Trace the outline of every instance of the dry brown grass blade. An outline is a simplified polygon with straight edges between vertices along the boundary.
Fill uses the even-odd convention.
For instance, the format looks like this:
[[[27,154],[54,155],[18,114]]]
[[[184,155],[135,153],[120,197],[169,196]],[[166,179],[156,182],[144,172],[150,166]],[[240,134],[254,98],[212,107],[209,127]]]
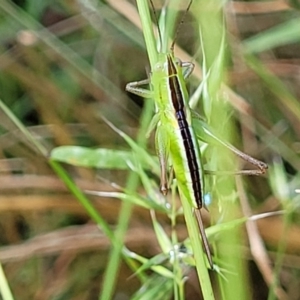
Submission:
[[[287,1],[283,0],[276,0],[272,1],[264,1],[266,2],[258,1],[249,2],[237,1],[229,1],[226,8],[228,11],[234,14],[259,14],[270,13],[286,11],[291,9],[290,5],[288,5]]]
[[[262,238],[259,232],[256,222],[249,219],[246,223],[246,227],[250,246],[250,250],[254,260],[256,263],[265,281],[270,288],[273,281],[273,270],[271,267],[271,262],[269,258]],[[243,186],[243,183],[240,176],[236,176],[236,183],[242,210],[244,215],[244,216],[248,217],[252,216],[252,212]],[[283,300],[287,300],[288,296],[282,288],[277,286],[275,292],[278,299]]]
[[[103,250],[107,251],[110,247],[110,241],[102,234],[97,226],[89,224],[90,225],[75,226],[69,227],[38,236],[35,237],[21,244],[17,245],[2,247],[0,249],[0,260],[3,262],[15,261],[28,259],[34,256],[47,256],[57,254],[63,252],[75,253],[84,252],[92,250]],[[157,252],[159,246],[154,232],[151,226],[144,226],[141,231],[141,224],[138,226],[129,229],[126,236],[125,243],[130,249],[138,249],[141,247],[153,253]],[[186,229],[184,225],[178,227],[178,237],[181,240],[187,236]]]

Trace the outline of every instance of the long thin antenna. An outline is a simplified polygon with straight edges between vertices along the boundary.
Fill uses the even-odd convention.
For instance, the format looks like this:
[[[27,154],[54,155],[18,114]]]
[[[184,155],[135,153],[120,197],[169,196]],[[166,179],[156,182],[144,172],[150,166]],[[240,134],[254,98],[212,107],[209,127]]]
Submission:
[[[171,45],[170,49],[173,53],[174,49],[175,43],[178,36],[179,30],[180,32],[181,27],[184,22],[186,15],[190,8],[192,4],[193,0],[190,0],[190,1],[182,17],[180,22],[177,27],[177,28],[173,41]],[[151,0],[149,1],[153,2]]]
[[[156,13],[155,7],[152,0],[150,0],[151,7],[153,11],[153,15],[155,20],[156,26],[157,24],[158,36],[159,34],[160,47],[162,47],[162,37],[159,25],[158,17]]]

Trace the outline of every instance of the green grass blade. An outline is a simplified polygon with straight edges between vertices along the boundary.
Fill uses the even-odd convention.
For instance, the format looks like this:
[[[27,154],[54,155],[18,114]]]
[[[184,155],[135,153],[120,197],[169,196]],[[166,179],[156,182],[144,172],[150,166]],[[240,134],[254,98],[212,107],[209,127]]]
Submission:
[[[96,149],[92,149],[84,147],[76,146],[62,146],[56,148],[52,150],[50,155],[52,159],[57,161],[67,163],[76,166],[94,168],[104,169],[119,170],[129,170],[129,165],[135,164],[138,154],[134,153],[130,151],[109,149],[100,148]],[[154,169],[152,165],[157,165],[157,158],[153,156],[147,155],[145,161],[142,156],[139,162],[142,168],[150,170],[151,168]]]
[[[285,45],[291,43],[295,43],[300,41],[299,29],[300,27],[300,18],[289,20],[279,25],[275,26],[248,39],[244,41],[245,53],[257,53],[272,49],[276,47]]]
[[[120,263],[120,257],[121,257],[124,239],[129,222],[133,206],[130,202],[124,202],[123,201],[118,220],[118,224],[117,228],[115,232],[115,239],[120,242],[112,249],[102,285],[102,292],[98,299],[107,300],[111,299],[113,295],[114,289],[117,279],[117,274],[119,269]],[[146,101],[141,118],[140,127],[137,138],[137,143],[138,149],[143,149],[146,145],[146,134],[153,115],[152,111],[153,107],[153,103],[150,101]],[[139,177],[137,173],[132,171],[129,176],[126,186],[126,191],[132,192],[136,190],[138,186],[139,182]],[[126,141],[130,144],[132,140],[128,138]]]
[[[282,81],[265,68],[265,66],[253,55],[248,54],[246,58],[248,66],[255,71],[257,75],[261,78],[270,91],[279,99],[280,103],[290,110],[291,113],[295,115],[300,120],[300,107],[297,99]]]
[[[5,300],[14,300],[14,298],[9,286],[1,263],[0,264],[0,294],[2,295],[2,299]]]
[[[149,278],[139,290],[135,293],[131,299],[132,300],[164,300],[169,299],[172,295],[172,291],[173,283],[171,279],[157,275],[155,274]]]
[[[141,0],[137,0],[137,5],[142,24],[143,32],[147,50],[151,67],[152,68],[153,68],[158,58],[156,46],[156,42],[153,30],[151,17],[147,1]]]

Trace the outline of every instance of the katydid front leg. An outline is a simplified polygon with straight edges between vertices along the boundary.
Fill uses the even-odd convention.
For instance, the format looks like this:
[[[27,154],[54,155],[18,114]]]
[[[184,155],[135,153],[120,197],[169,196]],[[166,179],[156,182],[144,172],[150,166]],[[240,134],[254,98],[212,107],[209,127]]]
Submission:
[[[143,88],[140,87],[142,86],[149,85],[150,83],[150,79],[145,79],[139,81],[131,82],[126,85],[125,90],[129,92],[144,98],[153,98],[154,94],[153,91]],[[182,62],[178,59],[177,58],[176,62],[182,69],[182,71],[184,79],[187,79],[192,73],[194,69],[194,64],[190,62]]]
[[[145,98],[153,98],[154,94],[153,91],[143,88],[139,87],[142,86],[148,85],[150,84],[150,80],[148,79],[143,80],[134,82],[131,82],[126,85],[125,90],[131,93],[139,96]]]
[[[150,124],[147,134],[148,136],[156,127],[155,144],[156,150],[159,161],[160,167],[160,190],[163,195],[166,196],[168,192],[169,187],[168,186],[168,174],[167,170],[168,156],[169,147],[168,142],[168,137],[163,129],[159,120],[160,118],[160,111],[154,115],[154,116]],[[135,82],[128,83],[126,86],[126,90],[141,97],[146,98],[153,98],[154,95],[152,91],[139,87],[150,84],[149,78],[144,80]]]

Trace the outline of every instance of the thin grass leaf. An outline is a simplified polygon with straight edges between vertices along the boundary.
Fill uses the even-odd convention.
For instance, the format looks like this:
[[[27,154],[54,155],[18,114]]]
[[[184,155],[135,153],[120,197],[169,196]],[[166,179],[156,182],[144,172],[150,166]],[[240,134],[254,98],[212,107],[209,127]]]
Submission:
[[[137,159],[137,155],[130,151],[119,150],[100,148],[96,149],[92,149],[84,147],[76,146],[62,146],[56,148],[52,150],[50,155],[51,159],[62,162],[70,164],[75,166],[97,168],[101,169],[122,170],[128,170],[130,164],[135,164]],[[141,159],[139,162],[143,168],[151,169],[150,165]],[[152,157],[153,161],[157,161],[157,157]]]
[[[101,197],[107,197],[119,199],[123,201],[126,201],[139,206],[143,207],[147,209],[153,209],[162,212],[167,213],[167,211],[166,207],[146,198],[135,195],[131,193],[110,192],[98,191],[92,191],[88,190],[85,192],[91,195],[95,195]]]
[[[0,264],[0,293],[2,296],[3,300],[14,300],[14,298],[9,286],[1,263]]]
[[[280,102],[280,104],[289,109],[291,113],[295,115],[299,121],[300,119],[300,108],[298,99],[294,96],[290,89],[284,84],[282,80],[277,77],[268,70],[265,67],[255,56],[251,55],[247,55],[246,60],[248,65],[263,81],[267,87],[275,96]]]
[[[152,69],[157,61],[158,57],[158,55],[156,45],[155,35],[154,35],[151,17],[147,1],[141,0],[137,0],[137,5],[142,24],[144,38],[145,40],[147,51],[151,67]]]
[[[226,62],[226,47],[225,34],[225,30],[223,29],[222,39],[220,41],[219,51],[215,59],[214,63],[213,63],[209,72],[210,76],[208,78],[209,90],[209,94],[211,98],[212,94],[213,96],[217,95],[220,90],[221,85],[224,80],[224,75],[222,71],[224,70],[224,66]],[[211,111],[206,111],[206,112],[205,116],[209,119]]]
[[[154,275],[149,278],[132,297],[131,300],[164,300],[168,299],[172,296],[173,290],[173,280],[171,280],[171,279],[154,274]]]
[[[239,226],[243,224],[249,220],[256,221],[256,220],[281,214],[284,212],[282,211],[277,211],[275,212],[263,213],[249,217],[245,217],[233,220],[228,222],[217,224],[208,228],[206,231],[207,232],[207,236],[213,239],[214,238],[213,236],[219,234],[224,231],[228,231],[233,229],[237,226]]]
[[[276,47],[285,45],[291,43],[295,43],[300,41],[299,29],[300,27],[300,18],[289,20],[277,26],[271,27],[271,28],[252,37],[244,41],[244,47],[246,53],[257,53],[275,48]]]
[[[143,161],[143,164],[147,164],[149,166],[153,166],[153,171],[156,175],[160,173],[158,164],[157,164],[153,158],[146,150],[141,147],[131,138],[126,134],[113,125],[113,124],[104,118],[103,118],[106,123],[117,133],[125,140],[140,160]]]
[[[163,253],[168,254],[174,247],[170,239],[166,233],[163,228],[157,221],[154,212],[151,212],[153,226],[155,231],[158,242],[163,252]]]
[[[174,274],[168,269],[161,265],[158,264],[164,262],[170,257],[162,253],[155,256],[150,259],[144,257],[133,252],[130,255],[130,257],[142,263],[143,264],[142,268],[140,271],[134,274],[138,274],[147,269],[150,269],[158,274],[159,274],[165,277],[169,277],[173,278]],[[145,265],[147,265],[147,267],[143,267]]]
[[[169,278],[174,278],[174,276],[173,272],[164,267],[162,264],[166,262],[169,258],[166,254],[162,253],[159,254],[149,259],[146,259],[142,265],[135,273],[136,274],[138,274],[145,271],[146,270],[150,269],[154,271],[158,274],[164,277]]]
[[[279,158],[275,158],[269,172],[269,178],[270,184],[277,199],[281,200],[283,205],[286,205],[287,200],[290,199],[290,193],[287,175],[284,168],[282,160],[278,157]]]
[[[169,208],[169,206],[166,200],[159,191],[158,185],[157,184],[151,176],[150,177],[148,172],[147,174],[140,165],[136,166],[130,165],[131,169],[136,172],[137,172],[139,176],[146,193],[150,199],[152,199],[161,205],[166,206],[164,207]]]

